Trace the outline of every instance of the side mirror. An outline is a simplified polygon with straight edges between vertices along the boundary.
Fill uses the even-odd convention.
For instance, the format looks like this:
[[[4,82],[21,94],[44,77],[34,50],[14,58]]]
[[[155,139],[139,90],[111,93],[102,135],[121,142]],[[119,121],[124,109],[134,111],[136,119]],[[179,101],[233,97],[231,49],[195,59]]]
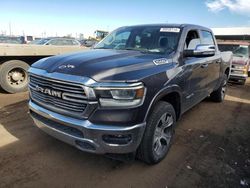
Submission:
[[[209,45],[199,44],[199,46],[198,44],[194,50],[184,50],[184,56],[187,57],[207,57],[214,56],[215,54],[215,46],[213,45]]]

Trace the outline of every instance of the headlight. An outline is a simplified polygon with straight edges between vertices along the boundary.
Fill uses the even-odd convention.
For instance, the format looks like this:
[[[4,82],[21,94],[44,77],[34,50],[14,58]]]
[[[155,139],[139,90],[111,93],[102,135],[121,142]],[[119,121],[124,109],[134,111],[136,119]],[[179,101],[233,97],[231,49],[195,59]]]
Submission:
[[[139,88],[141,89],[126,89],[112,90],[110,91],[113,98],[113,99],[124,100],[130,100],[134,99],[141,98],[144,96],[144,88]]]
[[[96,96],[100,99],[99,100],[101,107],[113,107],[117,108],[130,107],[135,107],[140,106],[143,102],[146,93],[146,89],[142,83],[138,83],[138,84],[132,86],[128,84],[127,86],[123,85],[122,87],[107,87],[107,86],[104,88],[100,87],[95,89]]]
[[[245,69],[245,66],[238,65],[234,65],[234,68],[237,69]]]

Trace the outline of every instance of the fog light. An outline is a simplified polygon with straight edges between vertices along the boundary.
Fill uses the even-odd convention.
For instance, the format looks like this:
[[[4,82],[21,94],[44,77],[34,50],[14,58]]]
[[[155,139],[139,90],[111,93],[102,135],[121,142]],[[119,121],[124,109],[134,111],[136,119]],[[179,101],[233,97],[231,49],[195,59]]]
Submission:
[[[127,143],[131,142],[132,138],[132,135],[129,134],[125,135],[117,134],[119,135],[103,135],[103,141],[109,144],[113,144],[122,145],[129,144]]]

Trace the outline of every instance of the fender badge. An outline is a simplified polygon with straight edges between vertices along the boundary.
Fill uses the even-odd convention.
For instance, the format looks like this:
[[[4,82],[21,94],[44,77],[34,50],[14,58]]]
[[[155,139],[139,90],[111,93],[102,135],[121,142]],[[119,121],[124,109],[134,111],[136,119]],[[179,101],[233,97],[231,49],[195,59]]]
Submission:
[[[162,59],[157,59],[153,60],[153,63],[156,65],[160,65],[169,63],[168,59],[164,58],[160,58]]]

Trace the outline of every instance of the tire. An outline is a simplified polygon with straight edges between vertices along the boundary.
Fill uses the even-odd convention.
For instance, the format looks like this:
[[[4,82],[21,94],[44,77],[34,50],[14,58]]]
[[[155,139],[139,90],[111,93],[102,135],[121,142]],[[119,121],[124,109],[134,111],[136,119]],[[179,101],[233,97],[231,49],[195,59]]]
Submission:
[[[167,154],[171,146],[173,138],[175,125],[176,123],[176,114],[174,109],[172,105],[166,102],[162,101],[161,101],[156,104],[156,105],[151,114],[148,120],[144,135],[141,143],[137,151],[137,157],[148,164],[155,164],[160,162]]]
[[[223,79],[221,85],[218,89],[214,91],[210,94],[210,99],[211,97],[212,101],[217,102],[222,102],[224,100],[226,93],[227,89],[227,85],[228,77],[226,74],[224,74]]]
[[[9,93],[15,93],[22,92],[27,90],[28,80],[28,76],[27,72],[29,68],[29,65],[23,61],[17,60],[9,60],[11,61],[7,61],[0,66],[0,86],[1,86],[3,90],[7,91]]]

